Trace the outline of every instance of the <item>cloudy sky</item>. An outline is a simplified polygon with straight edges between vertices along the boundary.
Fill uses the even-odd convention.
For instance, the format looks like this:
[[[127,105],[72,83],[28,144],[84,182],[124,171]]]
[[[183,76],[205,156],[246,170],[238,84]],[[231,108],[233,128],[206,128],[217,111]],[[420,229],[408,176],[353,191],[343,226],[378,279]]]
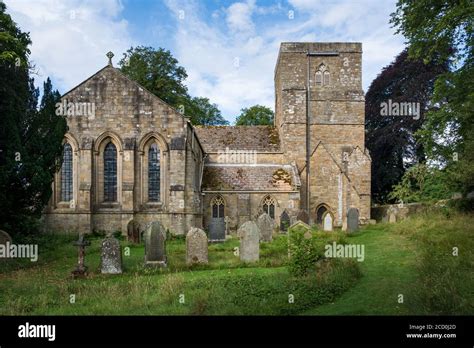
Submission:
[[[179,61],[189,74],[186,84],[191,95],[207,97],[220,108],[225,118],[232,122],[239,113],[241,108],[259,104],[274,108],[273,72],[280,43],[288,41],[354,41],[363,43],[363,86],[365,91],[383,67],[390,63],[404,47],[404,38],[395,34],[389,23],[389,14],[395,10],[395,0],[276,0],[272,1],[254,0],[231,1],[203,0],[176,0],[3,0],[7,5],[7,10],[23,31],[29,31],[33,41],[31,59],[36,65],[39,75],[35,79],[41,83],[47,76],[52,78],[54,86],[63,94],[107,64],[105,53],[111,51],[115,53],[114,61],[118,62],[124,52],[132,46],[142,45],[167,48]]]

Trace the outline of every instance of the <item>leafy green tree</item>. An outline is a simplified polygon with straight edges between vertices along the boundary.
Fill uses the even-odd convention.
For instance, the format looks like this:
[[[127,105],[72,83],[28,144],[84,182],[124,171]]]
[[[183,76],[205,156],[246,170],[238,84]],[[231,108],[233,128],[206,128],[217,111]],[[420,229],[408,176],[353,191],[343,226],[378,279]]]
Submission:
[[[154,49],[153,47],[138,46],[129,49],[119,63],[120,68],[123,73],[144,87],[164,101],[186,115],[190,117],[193,124],[208,125],[224,125],[229,123],[222,116],[216,104],[211,104],[208,98],[198,97],[193,98],[188,94],[188,90],[183,81],[188,77],[184,67],[178,65],[178,60],[173,57],[169,51],[162,48]]]
[[[447,65],[435,63],[425,64],[421,60],[409,59],[407,50],[403,50],[390,65],[386,66],[371,84],[366,95],[365,117],[367,134],[366,139],[366,146],[369,150],[372,158],[372,175],[371,180],[373,201],[381,203],[386,202],[394,184],[399,182],[407,168],[417,163],[425,162],[425,153],[422,145],[415,137],[415,133],[421,128],[424,121],[426,112],[432,108],[431,102],[435,78],[447,70]],[[419,103],[419,116],[381,116],[381,104],[390,101],[394,103]]]
[[[249,108],[245,108],[241,109],[241,113],[236,119],[236,126],[245,125],[273,125],[274,115],[273,111],[269,107],[259,105],[255,105]]]
[[[30,39],[28,34],[21,32],[6,11],[6,5],[0,2],[0,85],[0,113],[1,117],[0,144],[0,227],[15,235],[24,233],[35,232],[35,224],[50,196],[53,177],[58,167],[62,149],[62,141],[67,128],[65,118],[55,115],[55,104],[59,98],[59,92],[53,92],[51,82],[48,78],[44,85],[44,94],[38,111],[39,90],[35,89],[33,79],[29,78],[30,67],[28,63]]]
[[[449,0],[399,0],[391,21],[397,29],[397,32],[402,34],[408,39],[410,56],[419,59],[423,59],[425,63],[438,60],[448,60],[450,64],[447,72],[439,76],[435,83],[433,103],[438,107],[428,113],[422,128],[417,133],[423,144],[429,160],[434,163],[438,163],[448,169],[453,175],[447,179],[462,192],[466,193],[474,190],[474,96],[474,29],[473,23],[474,13],[474,2],[470,0],[453,1]]]

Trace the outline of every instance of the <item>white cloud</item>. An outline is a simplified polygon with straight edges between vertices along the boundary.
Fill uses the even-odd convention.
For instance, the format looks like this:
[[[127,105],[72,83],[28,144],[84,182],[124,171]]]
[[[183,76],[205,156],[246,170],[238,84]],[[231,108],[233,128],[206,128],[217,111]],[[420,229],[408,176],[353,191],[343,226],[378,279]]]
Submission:
[[[128,23],[119,17],[123,7],[119,0],[87,1],[72,0],[67,2],[56,0],[42,0],[30,1],[18,0],[7,2],[7,10],[23,31],[30,32],[32,42],[31,51],[31,58],[39,73],[37,79],[37,86],[49,76],[54,80],[54,87],[64,92],[75,86],[107,64],[107,59],[105,55],[109,50],[117,54],[114,61],[118,63],[119,55],[132,45],[128,32]]]

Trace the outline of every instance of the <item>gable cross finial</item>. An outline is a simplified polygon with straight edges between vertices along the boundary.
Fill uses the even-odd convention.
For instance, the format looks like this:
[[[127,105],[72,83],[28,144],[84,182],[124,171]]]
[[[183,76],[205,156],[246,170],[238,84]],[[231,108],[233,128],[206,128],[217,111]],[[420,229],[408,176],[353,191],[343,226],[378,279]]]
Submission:
[[[108,65],[111,66],[112,66],[112,59],[114,56],[114,55],[110,50],[106,55],[109,59]]]

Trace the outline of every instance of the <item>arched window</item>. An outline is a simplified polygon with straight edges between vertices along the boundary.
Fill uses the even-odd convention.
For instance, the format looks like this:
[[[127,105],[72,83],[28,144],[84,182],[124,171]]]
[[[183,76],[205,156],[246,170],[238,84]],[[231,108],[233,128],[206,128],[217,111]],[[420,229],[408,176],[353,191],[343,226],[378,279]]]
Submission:
[[[323,223],[323,217],[324,213],[328,211],[325,205],[321,205],[316,211],[316,222],[318,225],[322,225]]]
[[[113,202],[117,201],[117,151],[115,145],[110,141],[106,146],[104,152],[104,202]]]
[[[275,200],[269,196],[267,196],[263,201],[263,211],[269,215],[272,219],[275,219]]]
[[[148,200],[152,202],[158,202],[160,199],[160,151],[156,143],[153,143],[150,147],[148,153]]]
[[[214,198],[211,203],[212,209],[212,218],[223,218],[225,217],[225,213],[224,208],[225,207],[223,198],[220,196],[218,196]]]
[[[326,65],[323,62],[318,68],[315,75],[315,81],[316,85],[321,86],[328,86],[330,83],[330,74],[329,70]]]
[[[315,78],[317,86],[318,85],[322,85],[323,80],[322,76],[322,72],[321,71],[317,71],[316,74]]]
[[[69,143],[65,143],[63,150],[63,161],[61,169],[61,201],[65,201],[65,202],[73,200],[73,157],[72,148]]]
[[[326,70],[324,73],[324,83],[322,83],[326,86],[328,86],[330,83],[330,75],[329,71]]]

